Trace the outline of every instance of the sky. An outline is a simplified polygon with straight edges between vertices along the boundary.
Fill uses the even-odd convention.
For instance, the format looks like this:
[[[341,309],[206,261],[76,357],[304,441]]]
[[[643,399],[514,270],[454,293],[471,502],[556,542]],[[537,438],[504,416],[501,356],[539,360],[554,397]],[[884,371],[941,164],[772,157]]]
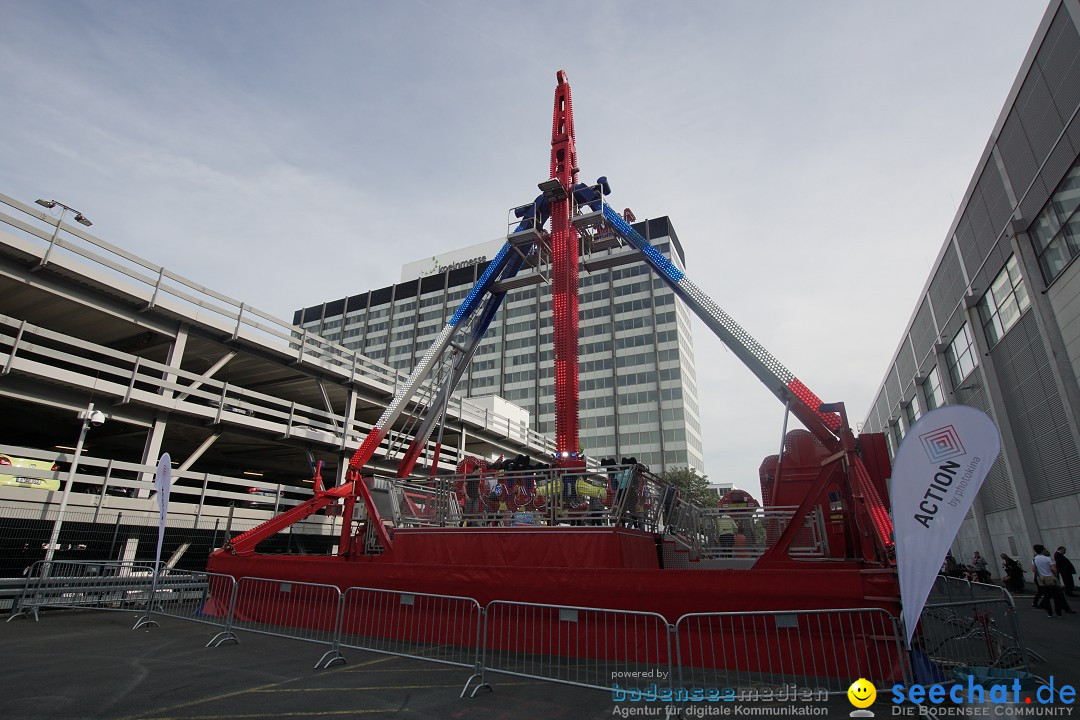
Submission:
[[[573,93],[578,155],[583,181],[608,176],[613,206],[632,208],[638,219],[668,215],[685,249],[688,277],[826,402],[844,401],[853,424],[865,418],[1047,6],[1046,0],[758,0],[523,2],[330,0],[198,2],[0,0],[0,192],[23,201],[52,197],[84,212],[98,237],[208,287],[290,321],[295,309],[398,282],[400,265],[505,235],[508,208],[530,201],[547,175],[556,70],[567,70]],[[706,473],[711,480],[757,491],[757,467],[780,443],[784,406],[697,320],[694,336]]]

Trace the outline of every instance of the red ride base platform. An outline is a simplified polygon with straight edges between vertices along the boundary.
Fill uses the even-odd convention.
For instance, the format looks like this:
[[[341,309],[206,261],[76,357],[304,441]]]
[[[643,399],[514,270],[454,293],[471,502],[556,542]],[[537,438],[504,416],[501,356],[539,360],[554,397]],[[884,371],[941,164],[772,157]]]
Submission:
[[[360,587],[471,597],[483,605],[494,600],[656,612],[672,623],[686,613],[875,607],[898,612],[896,573],[890,569],[866,569],[862,563],[840,561],[759,563],[752,569],[662,569],[657,535],[620,527],[475,528],[397,529],[394,534],[392,551],[382,555],[334,556],[261,555],[238,556],[221,551],[212,554],[207,570],[240,578],[244,576],[333,585],[343,590]]]

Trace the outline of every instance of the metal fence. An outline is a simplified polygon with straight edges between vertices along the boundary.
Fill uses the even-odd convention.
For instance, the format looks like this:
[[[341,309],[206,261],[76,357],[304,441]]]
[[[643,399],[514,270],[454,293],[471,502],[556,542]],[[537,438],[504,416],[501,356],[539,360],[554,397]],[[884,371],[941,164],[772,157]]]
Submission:
[[[13,606],[8,621],[21,615],[32,615],[37,621],[40,608],[52,608],[115,610],[129,610],[146,607],[149,603],[154,569],[152,564],[146,565],[124,562],[108,562],[38,561],[28,569],[24,589]]]
[[[469,668],[472,672],[462,692],[489,687],[488,673],[519,676],[616,692],[654,689],[796,687],[835,694],[845,692],[852,678],[864,677],[879,687],[945,677],[954,667],[985,666],[1025,671],[1028,667],[1011,598],[928,603],[909,651],[903,647],[897,618],[883,609],[842,609],[687,614],[672,625],[656,613],[527,603],[496,600],[483,607],[473,598],[369,588],[351,588],[343,592],[336,586],[248,577],[235,581],[230,576],[162,568],[155,581],[154,563],[53,561],[33,564],[11,615],[35,618],[43,607],[142,611],[139,627],[156,615],[203,623],[222,628],[208,644],[216,646],[244,631],[310,642],[327,647],[316,668],[346,660],[340,650],[350,648]]]
[[[484,611],[476,600],[465,597],[353,587],[347,590],[343,597],[339,631],[339,645],[343,647],[414,658],[440,663],[473,668],[478,674],[480,635],[484,620]]]
[[[328,645],[328,649],[316,666],[338,655],[338,623],[342,594],[337,586],[263,578],[243,577],[237,581],[225,627],[207,645],[216,647],[227,641],[239,642],[234,632],[238,630]]]
[[[615,685],[658,683],[670,688],[672,648],[670,627],[665,618],[655,613],[500,601],[493,601],[486,606],[481,670],[609,690]],[[483,675],[481,683],[473,692],[487,684]]]
[[[1001,585],[973,582],[963,578],[958,578],[941,575],[937,575],[929,595],[928,603],[993,600],[1004,600],[1011,606],[1015,607],[1012,595]]]
[[[141,622],[150,620],[154,614],[224,627],[228,623],[237,583],[233,577],[215,573],[166,570],[158,577],[154,590],[154,598]]]
[[[865,678],[878,687],[910,682],[908,659],[901,643],[898,623],[895,617],[882,609],[845,609],[841,610],[806,610],[771,612],[737,612],[692,614],[681,617],[674,628],[678,653],[675,668],[681,687],[728,688],[778,687],[794,685],[800,688],[823,689],[832,694],[846,693],[853,678]]]
[[[1015,609],[1009,597],[985,600],[968,600],[953,602],[931,602],[925,606],[912,641],[912,649],[920,655],[924,655],[939,668],[947,671],[953,668],[977,666],[1028,670],[1026,653],[1021,637]]]

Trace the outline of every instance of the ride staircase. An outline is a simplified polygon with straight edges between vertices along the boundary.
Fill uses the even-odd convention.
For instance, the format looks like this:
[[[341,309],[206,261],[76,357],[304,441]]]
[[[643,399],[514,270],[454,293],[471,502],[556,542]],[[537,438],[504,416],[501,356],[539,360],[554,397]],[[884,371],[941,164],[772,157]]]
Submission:
[[[760,556],[778,540],[795,514],[796,508],[779,507],[769,508],[706,508],[690,499],[674,496],[665,506],[661,556],[665,569],[731,569],[752,567]],[[812,560],[829,556],[824,520],[819,508],[815,508],[805,518],[787,552],[794,558]],[[723,534],[724,528],[736,528],[735,534]]]

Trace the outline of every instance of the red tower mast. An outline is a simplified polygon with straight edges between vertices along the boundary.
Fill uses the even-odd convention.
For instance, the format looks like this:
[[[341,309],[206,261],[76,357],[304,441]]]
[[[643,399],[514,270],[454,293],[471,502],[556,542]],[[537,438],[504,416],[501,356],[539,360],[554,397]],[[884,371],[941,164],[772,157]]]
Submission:
[[[571,199],[578,172],[571,93],[565,70],[557,73],[557,85],[555,93],[551,148],[550,177],[562,186],[548,193],[552,224],[551,229],[553,290],[552,295],[554,351],[554,374],[556,429],[556,448],[562,465],[568,465],[565,459],[579,452],[578,401],[578,232],[571,222]]]

